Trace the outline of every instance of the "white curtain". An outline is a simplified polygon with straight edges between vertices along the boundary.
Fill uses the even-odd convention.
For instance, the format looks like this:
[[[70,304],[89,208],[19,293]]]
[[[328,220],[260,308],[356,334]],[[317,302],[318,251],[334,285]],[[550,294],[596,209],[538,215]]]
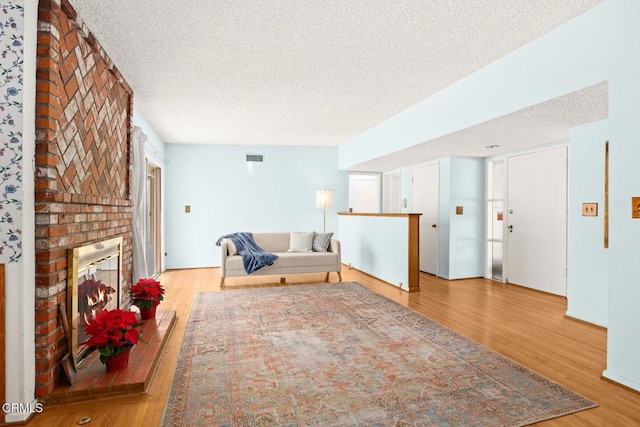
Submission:
[[[146,188],[147,168],[145,154],[145,144],[147,137],[139,126],[135,126],[133,132],[133,173],[132,180],[133,204],[133,283],[135,283],[141,278],[148,277],[146,257],[145,213]]]

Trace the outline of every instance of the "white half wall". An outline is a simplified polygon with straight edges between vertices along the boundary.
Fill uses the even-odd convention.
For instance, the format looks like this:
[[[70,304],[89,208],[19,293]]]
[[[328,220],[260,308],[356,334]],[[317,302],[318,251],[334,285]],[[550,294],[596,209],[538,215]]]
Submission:
[[[401,288],[407,291],[409,290],[409,255],[407,250],[409,241],[409,217],[402,217],[341,215],[339,221],[341,232],[341,249],[342,263],[350,265],[357,269],[394,285],[402,284]]]
[[[334,207],[326,210],[327,231],[334,231],[338,237],[338,221],[336,212],[347,210],[347,173],[337,170],[337,147],[271,146],[184,145],[166,144],[166,155],[168,162],[166,166],[166,268],[187,268],[220,266],[220,250],[215,244],[220,236],[239,231],[260,232],[323,231],[323,211],[315,206],[315,195],[317,189],[332,189],[334,193]],[[246,154],[264,154],[264,163],[246,162]],[[186,205],[190,206],[190,213],[185,212]]]

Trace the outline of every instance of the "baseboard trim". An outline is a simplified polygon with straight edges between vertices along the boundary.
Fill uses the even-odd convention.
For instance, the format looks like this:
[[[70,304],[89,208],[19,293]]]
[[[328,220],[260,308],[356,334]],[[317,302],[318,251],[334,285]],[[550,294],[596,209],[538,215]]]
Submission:
[[[342,264],[346,269],[350,269],[355,270],[365,275],[375,279],[396,289],[400,290],[404,292],[409,293],[409,291],[390,282],[384,280],[378,277],[364,271],[356,268],[351,265],[350,263],[346,264],[342,263]]]
[[[640,394],[640,383],[626,378],[618,375],[608,370],[604,370],[602,374],[601,378],[607,381],[611,382],[624,388],[635,393]]]
[[[601,328],[606,329],[604,330],[608,329],[608,326],[601,323],[601,322],[597,321],[594,319],[586,318],[575,315],[568,311],[565,312],[565,317],[576,321],[584,323]]]

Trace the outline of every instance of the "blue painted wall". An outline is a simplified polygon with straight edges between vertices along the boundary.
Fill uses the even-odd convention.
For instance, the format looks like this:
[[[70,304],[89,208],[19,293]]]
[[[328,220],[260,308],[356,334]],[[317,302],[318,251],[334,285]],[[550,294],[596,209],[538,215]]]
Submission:
[[[437,276],[449,279],[450,263],[450,222],[451,218],[450,211],[451,187],[450,183],[451,177],[451,158],[447,157],[439,160],[439,175],[438,204],[438,234],[438,245]]]
[[[439,181],[438,237],[438,276],[450,279],[457,279],[484,276],[484,216],[485,160],[480,158],[456,157],[440,158]],[[456,206],[463,206],[463,215],[456,214]]]
[[[604,247],[604,184],[605,162],[605,141],[609,139],[609,124],[608,119],[572,128],[571,132],[569,158],[569,206],[567,253],[567,315],[606,327],[608,320],[609,252]],[[582,216],[582,205],[586,202],[598,203],[598,217]]]
[[[396,286],[401,283],[404,290],[409,290],[408,262],[409,258],[407,251],[409,223],[408,218],[397,217],[354,216],[344,215],[339,217],[341,233],[342,262]]]
[[[457,279],[484,276],[485,239],[484,234],[485,226],[484,222],[485,214],[485,159],[462,157],[451,157],[450,196],[449,214],[450,220],[450,260],[449,279]],[[456,214],[456,206],[463,206],[463,215]]]
[[[220,236],[237,231],[266,232],[297,231],[322,231],[323,223],[322,210],[315,207],[315,190],[334,189],[334,207],[327,210],[327,231],[338,232],[337,212],[347,210],[347,173],[337,170],[337,147],[188,145],[166,144],[166,229],[166,268],[194,268],[220,265],[220,252],[215,243]],[[265,163],[246,163],[245,154],[264,154]],[[185,205],[190,205],[191,213],[185,213]]]

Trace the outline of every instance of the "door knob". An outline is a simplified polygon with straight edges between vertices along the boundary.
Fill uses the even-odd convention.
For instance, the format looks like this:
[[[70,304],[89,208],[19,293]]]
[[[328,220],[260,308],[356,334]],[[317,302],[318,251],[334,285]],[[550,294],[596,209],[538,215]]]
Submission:
[[[436,228],[438,226],[436,224],[432,224],[431,226],[432,228]]]
[[[509,225],[507,228],[508,228],[509,232],[513,232],[513,225]]]

